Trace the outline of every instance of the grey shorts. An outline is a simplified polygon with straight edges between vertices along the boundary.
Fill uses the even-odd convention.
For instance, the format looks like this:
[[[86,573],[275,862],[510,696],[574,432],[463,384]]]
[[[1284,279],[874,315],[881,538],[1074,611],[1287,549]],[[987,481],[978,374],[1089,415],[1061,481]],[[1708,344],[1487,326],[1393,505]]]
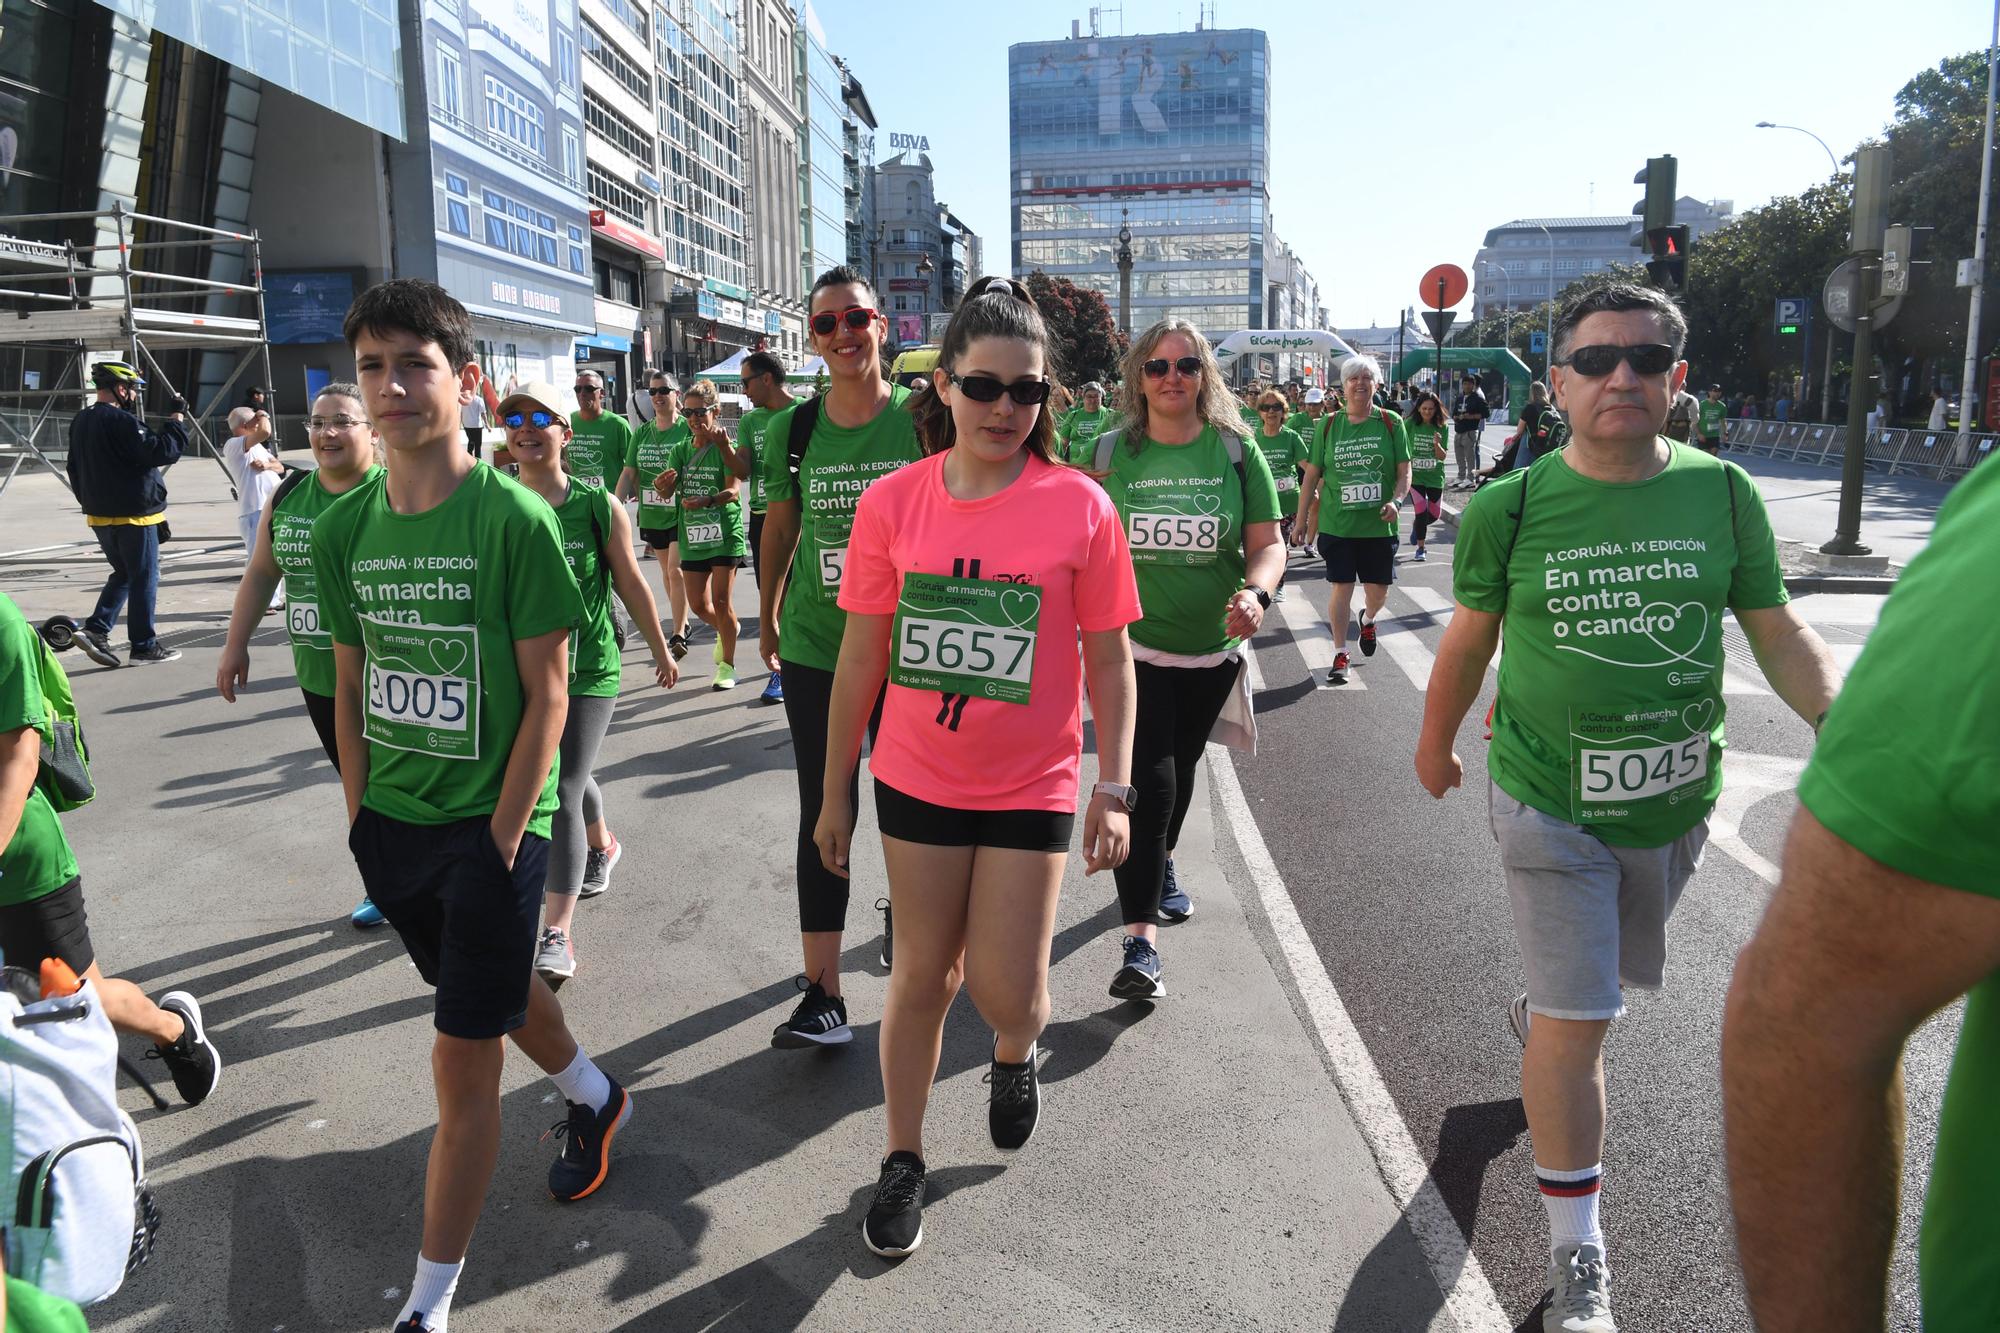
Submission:
[[[1622,986],[1661,989],[1666,958],[1666,923],[1700,862],[1708,834],[1706,820],[1668,845],[1652,848],[1613,847],[1583,828],[1525,805],[1489,782],[1490,825],[1500,848],[1526,979],[1529,1010],[1559,1019],[1606,1020],[1623,1015]]]

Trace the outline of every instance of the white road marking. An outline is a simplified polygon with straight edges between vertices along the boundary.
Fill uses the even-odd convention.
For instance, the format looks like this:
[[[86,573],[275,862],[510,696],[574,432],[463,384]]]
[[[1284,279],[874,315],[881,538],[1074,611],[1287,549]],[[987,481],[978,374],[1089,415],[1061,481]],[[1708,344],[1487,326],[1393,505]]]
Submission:
[[[1281,608],[1281,617],[1289,630],[1310,675],[1319,689],[1366,689],[1366,683],[1357,675],[1351,674],[1349,685],[1342,687],[1327,686],[1325,678],[1335,659],[1331,631],[1318,609],[1303,597],[1289,599],[1277,605]]]
[[[1440,624],[1447,624],[1456,605],[1451,598],[1428,586],[1416,584],[1397,584],[1394,588],[1410,599],[1422,611],[1430,615]]]
[[[1220,811],[1238,845],[1292,981],[1303,1000],[1341,1092],[1373,1154],[1394,1201],[1403,1212],[1444,1295],[1446,1307],[1462,1333],[1511,1333],[1513,1326],[1428,1171],[1413,1138],[1302,923],[1245,798],[1229,754],[1223,747],[1210,745],[1207,756]]]
[[[1784,756],[1754,754],[1734,749],[1724,750],[1722,794],[1709,817],[1709,842],[1774,887],[1778,883],[1781,868],[1746,843],[1740,833],[1741,821],[1752,806],[1770,794],[1795,790],[1806,761]]]
[[[1253,644],[1246,641],[1242,647],[1248,674],[1248,682],[1252,695],[1262,692],[1265,685],[1258,654]]]

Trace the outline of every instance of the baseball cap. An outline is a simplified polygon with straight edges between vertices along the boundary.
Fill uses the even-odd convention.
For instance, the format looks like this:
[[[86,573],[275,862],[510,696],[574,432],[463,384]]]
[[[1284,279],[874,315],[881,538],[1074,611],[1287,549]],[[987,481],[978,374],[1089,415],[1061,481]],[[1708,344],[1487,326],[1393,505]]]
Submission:
[[[1307,389],[1302,400],[1307,404],[1320,403],[1324,402],[1325,396],[1324,391],[1319,387]]]
[[[503,415],[523,405],[530,408],[537,406],[560,415],[566,422],[577,409],[573,389],[556,385],[546,381],[536,380],[519,385],[499,402],[498,414]]]

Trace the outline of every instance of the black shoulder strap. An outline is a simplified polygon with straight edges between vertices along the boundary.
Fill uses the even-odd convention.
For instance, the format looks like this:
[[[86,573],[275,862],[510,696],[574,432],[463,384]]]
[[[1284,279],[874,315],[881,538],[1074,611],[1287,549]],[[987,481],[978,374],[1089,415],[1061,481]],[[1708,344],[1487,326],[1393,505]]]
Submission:
[[[274,493],[270,504],[273,511],[300,485],[313,475],[309,470],[293,468],[289,470]]]
[[[794,407],[788,433],[788,466],[790,475],[796,480],[800,472],[802,461],[819,418],[822,399],[816,396]]]
[[[1723,467],[1728,493],[1731,522],[1732,542],[1740,558],[1741,545],[1737,527],[1737,519],[1738,513],[1733,471],[1726,462]]]
[[[1529,483],[1532,473],[1532,465],[1521,473],[1522,478],[1520,492],[1515,509],[1512,511],[1513,525],[1512,533],[1503,565],[1503,571],[1511,565],[1511,561],[1519,540],[1525,514]]]
[[[1226,452],[1239,479],[1239,491],[1247,510],[1247,475],[1244,455],[1243,438],[1232,432],[1224,430],[1220,431]]]

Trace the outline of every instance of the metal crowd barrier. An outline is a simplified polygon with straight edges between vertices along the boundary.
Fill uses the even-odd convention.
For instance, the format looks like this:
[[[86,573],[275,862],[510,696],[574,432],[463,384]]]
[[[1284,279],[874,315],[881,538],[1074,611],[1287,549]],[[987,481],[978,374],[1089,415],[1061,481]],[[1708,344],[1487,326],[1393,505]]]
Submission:
[[[1942,481],[1956,480],[2000,448],[2000,434],[1972,434],[1967,458],[1958,458],[1956,432],[1883,428],[1868,432],[1863,455],[1869,467],[1889,475],[1910,474]],[[1848,430],[1844,425],[1729,419],[1724,424],[1724,442],[1729,449],[1752,455],[1838,468],[1845,456]]]

